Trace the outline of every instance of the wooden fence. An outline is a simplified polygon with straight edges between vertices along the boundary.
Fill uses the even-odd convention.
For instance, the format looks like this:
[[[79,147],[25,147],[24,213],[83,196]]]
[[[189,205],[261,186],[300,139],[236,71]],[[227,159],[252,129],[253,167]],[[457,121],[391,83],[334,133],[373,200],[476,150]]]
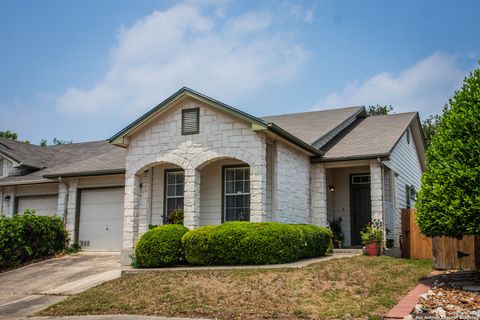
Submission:
[[[453,238],[439,237],[430,238],[422,235],[418,226],[415,221],[416,217],[416,209],[402,209],[402,257],[413,259],[433,259],[433,264],[436,269],[480,269],[480,236],[472,236],[464,237],[461,241]],[[461,256],[466,255],[459,259],[459,255]]]
[[[421,234],[420,230],[416,222],[416,209],[402,209],[402,257],[406,258],[415,259],[432,259],[432,238],[427,237]]]

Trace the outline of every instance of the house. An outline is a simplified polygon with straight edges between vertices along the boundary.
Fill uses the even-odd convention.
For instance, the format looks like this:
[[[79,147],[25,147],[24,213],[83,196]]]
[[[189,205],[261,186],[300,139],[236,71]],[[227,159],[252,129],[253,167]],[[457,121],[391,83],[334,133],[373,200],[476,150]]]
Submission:
[[[184,223],[189,229],[235,220],[258,221],[275,221],[287,223],[310,223],[324,226],[333,218],[341,218],[346,247],[360,245],[359,230],[373,220],[383,225],[389,247],[398,248],[401,231],[400,210],[411,205],[425,164],[425,146],[418,113],[414,112],[381,116],[367,117],[365,108],[361,106],[258,118],[188,88],[183,88],[106,141],[99,141],[44,147],[4,139],[0,139],[0,174],[0,209],[7,216],[31,207],[39,214],[58,214],[63,217],[72,239],[86,250],[122,251],[125,264],[139,237],[152,224],[161,224],[166,214],[176,209],[184,209]]]

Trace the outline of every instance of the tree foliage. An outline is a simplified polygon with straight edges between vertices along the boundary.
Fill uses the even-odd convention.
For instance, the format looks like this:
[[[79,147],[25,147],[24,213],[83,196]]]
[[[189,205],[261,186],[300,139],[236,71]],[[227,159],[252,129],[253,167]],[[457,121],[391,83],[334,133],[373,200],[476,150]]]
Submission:
[[[71,140],[63,140],[55,138],[54,137],[51,143],[50,142],[49,144],[47,139],[42,139],[40,143],[40,146],[55,145],[60,145],[71,144],[74,142]]]
[[[17,133],[13,132],[9,130],[5,130],[7,131],[0,131],[0,137],[13,140],[17,140],[18,136]]]
[[[372,105],[370,105],[367,109],[367,115],[370,116],[386,115],[393,111],[393,107],[390,105],[380,105],[378,104],[374,106]]]
[[[422,127],[427,148],[428,148],[430,144],[438,126],[438,124],[440,120],[440,115],[429,115],[426,119],[422,121]]]
[[[417,220],[423,234],[430,236],[446,236],[460,238],[466,235],[480,234],[480,93],[480,69],[476,69],[464,81],[462,88],[458,91],[445,107],[434,136],[427,152],[427,167],[422,179],[422,185],[417,198]]]

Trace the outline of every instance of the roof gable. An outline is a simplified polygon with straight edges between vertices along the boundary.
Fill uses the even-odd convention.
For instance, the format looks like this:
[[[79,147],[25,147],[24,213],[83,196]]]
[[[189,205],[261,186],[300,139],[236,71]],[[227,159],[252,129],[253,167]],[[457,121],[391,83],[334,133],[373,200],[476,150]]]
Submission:
[[[344,124],[348,125],[352,122],[359,116],[365,116],[365,108],[361,105],[352,107],[324,110],[299,113],[270,116],[263,117],[264,120],[274,123],[285,130],[293,134],[299,138],[317,147],[320,147],[329,140],[322,142],[328,135],[334,132]]]
[[[421,160],[424,161],[425,146],[422,142],[421,131],[418,113],[413,112],[380,116],[372,116],[362,119],[358,119],[350,126],[339,134],[322,148],[325,152],[325,156],[319,161],[333,161],[384,157],[388,157],[407,129],[412,125],[412,130],[418,146],[417,151]]]
[[[227,113],[250,123],[253,131],[263,130],[268,130],[295,145],[315,155],[321,155],[322,152],[308,143],[273,123],[261,119],[214,99],[204,95],[189,88],[184,87],[178,91],[151,110],[136,120],[109,139],[108,140],[110,143],[124,147],[128,145],[128,137],[149,124],[160,115],[175,105],[179,101],[186,98],[190,98],[195,99],[204,103],[208,106]]]

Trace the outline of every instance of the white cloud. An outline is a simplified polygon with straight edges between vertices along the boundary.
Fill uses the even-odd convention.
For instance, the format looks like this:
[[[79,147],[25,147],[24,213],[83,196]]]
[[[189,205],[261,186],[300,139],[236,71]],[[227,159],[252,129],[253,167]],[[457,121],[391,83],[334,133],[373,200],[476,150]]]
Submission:
[[[298,43],[289,32],[284,32],[268,12],[249,12],[236,17],[221,17],[217,14],[210,16],[203,14],[200,5],[182,4],[161,12],[157,11],[120,31],[117,46],[111,51],[111,67],[102,79],[90,88],[86,89],[71,86],[55,100],[57,108],[67,114],[95,114],[112,111],[129,116],[150,108],[184,85],[221,99],[226,97],[229,103],[248,93],[254,92],[272,84],[284,83],[295,77],[310,55],[302,44]]]
[[[460,67],[456,56],[438,52],[429,56],[398,74],[383,72],[375,75],[362,82],[355,80],[348,84],[341,90],[330,93],[318,103],[314,109],[356,105],[393,105],[395,112],[420,111],[423,117],[429,114],[440,113],[444,105],[453,94],[461,85],[463,79],[468,72]]]

